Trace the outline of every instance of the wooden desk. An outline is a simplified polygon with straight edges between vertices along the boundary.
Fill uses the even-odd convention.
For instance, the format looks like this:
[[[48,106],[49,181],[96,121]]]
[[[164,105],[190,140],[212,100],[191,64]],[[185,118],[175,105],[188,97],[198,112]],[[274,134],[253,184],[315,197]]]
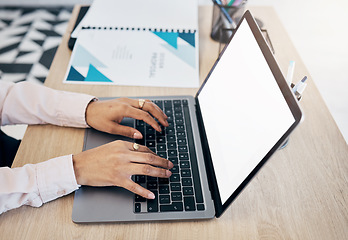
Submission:
[[[305,121],[291,136],[289,145],[283,150],[277,152],[220,219],[205,221],[111,224],[91,224],[77,225],[71,221],[73,194],[46,204],[40,208],[24,207],[0,215],[0,239],[7,239],[210,239],[348,239],[348,148],[334,121],[303,63],[280,23],[273,9],[268,7],[250,8],[254,15],[264,22],[273,44],[278,62],[285,74],[290,60],[296,60],[296,68],[294,79],[299,80],[305,75],[309,76],[309,85],[301,102],[305,115]],[[36,163],[58,156],[81,151],[84,131],[80,129],[75,129],[52,126],[30,126],[26,133],[14,163],[15,168],[28,163]],[[62,85],[70,54],[67,48],[68,33],[66,34],[58,51],[45,84],[56,89],[88,93],[98,96],[130,96],[180,94],[194,94],[197,89],[182,89],[138,87]],[[218,45],[209,38],[211,19],[211,7],[200,7],[199,15],[200,31],[200,75],[202,81],[216,58]],[[69,26],[69,32],[74,21],[72,19]],[[72,16],[76,17],[77,8]]]

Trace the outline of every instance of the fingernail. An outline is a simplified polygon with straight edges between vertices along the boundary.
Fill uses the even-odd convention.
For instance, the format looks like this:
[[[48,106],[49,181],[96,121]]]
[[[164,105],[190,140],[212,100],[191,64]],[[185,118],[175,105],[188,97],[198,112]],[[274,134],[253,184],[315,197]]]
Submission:
[[[168,170],[166,170],[166,176],[169,177],[172,175],[172,172]]]
[[[133,135],[133,138],[136,139],[141,139],[142,138],[142,134],[141,134],[137,132],[136,131]]]
[[[148,199],[155,199],[155,195],[153,193],[149,193],[148,195]]]
[[[174,165],[170,160],[168,163],[168,168],[170,169],[174,167]]]

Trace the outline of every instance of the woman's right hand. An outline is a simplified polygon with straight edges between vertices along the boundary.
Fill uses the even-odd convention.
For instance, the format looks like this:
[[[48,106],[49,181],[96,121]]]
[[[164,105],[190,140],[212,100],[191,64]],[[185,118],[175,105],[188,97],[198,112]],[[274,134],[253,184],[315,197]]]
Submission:
[[[79,185],[100,186],[118,186],[126,189],[145,198],[154,199],[155,195],[150,191],[135,183],[131,178],[134,175],[144,175],[163,178],[169,178],[172,173],[168,170],[173,167],[173,163],[165,159],[158,156],[145,146],[139,145],[139,149],[135,150],[133,147],[133,143],[119,140],[80,153],[73,156],[73,162],[76,180]]]

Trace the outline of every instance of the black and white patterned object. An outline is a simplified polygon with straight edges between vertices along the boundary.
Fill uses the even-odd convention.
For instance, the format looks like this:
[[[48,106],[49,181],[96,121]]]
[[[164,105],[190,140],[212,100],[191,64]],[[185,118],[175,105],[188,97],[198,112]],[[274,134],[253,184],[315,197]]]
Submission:
[[[0,7],[0,80],[15,82],[23,81],[25,80],[43,83],[46,77],[55,53],[61,41],[61,37],[65,33],[67,25],[71,15],[72,8],[66,8],[62,7],[54,8],[50,7],[46,8],[41,7],[37,8]]]

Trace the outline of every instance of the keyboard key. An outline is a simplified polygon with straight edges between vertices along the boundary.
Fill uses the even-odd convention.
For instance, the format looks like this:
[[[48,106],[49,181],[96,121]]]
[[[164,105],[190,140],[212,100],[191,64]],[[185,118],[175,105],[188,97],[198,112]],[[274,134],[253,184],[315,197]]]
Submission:
[[[149,140],[150,141],[146,141],[146,146],[150,148],[151,147],[155,147],[156,145],[155,146],[155,141]]]
[[[181,172],[181,177],[184,177],[182,178],[187,177],[191,177],[191,173],[189,169],[182,169]]]
[[[197,210],[202,211],[206,210],[205,209],[205,208],[204,204],[197,204]]]
[[[182,106],[181,105],[179,106],[174,106],[174,112],[176,113],[180,113],[178,112],[182,113]]]
[[[183,187],[183,193],[185,196],[188,195],[193,195],[193,188],[191,187]]]
[[[184,122],[184,120],[182,119],[176,119],[175,122],[177,125],[182,125]]]
[[[155,199],[148,199],[147,202],[147,211],[150,212],[158,212],[158,193],[157,191],[153,191],[154,195],[155,195]]]
[[[171,157],[176,157],[178,154],[177,150],[169,150],[168,152],[168,156]]]
[[[190,164],[189,161],[180,161],[180,166],[181,170],[183,168],[190,168]]]
[[[167,122],[169,123],[173,123],[174,120],[173,115],[167,115],[168,119],[167,117]]]
[[[179,153],[180,152],[187,152],[188,151],[187,146],[178,146]]]
[[[171,195],[172,201],[182,201],[182,193],[180,192],[172,192]]]
[[[158,136],[156,139],[157,144],[165,144],[166,140],[165,142],[165,137],[163,136]]]
[[[167,185],[162,185],[164,186],[159,186],[159,193],[162,194],[169,194],[170,190],[169,192],[169,186]]]
[[[194,211],[196,210],[194,197],[184,197],[184,201],[185,211]]]
[[[178,174],[172,174],[170,177],[170,181],[173,182],[180,182],[180,175]]]
[[[167,135],[167,141],[170,142],[175,142],[176,140],[176,136],[172,134],[173,135]]]
[[[171,191],[181,191],[181,187],[180,183],[170,183],[170,187]]]
[[[148,183],[149,182],[155,182],[156,184],[157,180],[157,177],[148,176],[146,178]]]
[[[157,189],[158,187],[158,186],[157,182],[148,182],[147,185],[147,189],[151,190],[152,189]]]
[[[181,109],[180,112],[175,112],[174,115],[176,119],[182,119],[183,115]]]
[[[154,102],[157,106],[163,110],[163,101],[159,100],[155,100]]]
[[[165,130],[167,135],[168,134],[175,134],[175,130],[174,126],[170,126],[172,127],[167,127]]]
[[[141,211],[141,204],[139,203],[135,203],[135,207],[134,210],[136,213],[140,213]]]
[[[136,175],[135,178],[135,182],[139,184],[147,182],[146,181],[146,179],[144,175]]]
[[[174,174],[175,173],[179,173],[179,169],[178,165],[173,165],[175,166],[171,169],[169,170]],[[174,164],[174,163],[173,162],[173,164]]]
[[[155,129],[151,126],[147,126],[145,130],[146,130],[146,134],[155,134]]]
[[[168,116],[169,115],[173,115],[173,111],[172,108],[165,108],[165,109],[164,113]]]
[[[185,130],[185,129],[184,125],[176,125],[176,128],[177,132],[184,132]]]
[[[136,127],[140,132],[144,134],[145,132],[145,127],[143,124],[142,126],[138,126]]]
[[[178,159],[177,157],[169,157],[168,160],[172,162],[174,165],[178,165],[179,164]]]
[[[159,177],[158,182],[160,185],[169,184],[169,179],[167,178],[160,178]]]
[[[178,141],[177,141],[179,146],[186,146],[187,144],[186,139],[178,139]]]
[[[155,140],[155,134],[146,134],[146,140]]]
[[[160,195],[159,198],[159,203],[162,204],[169,204],[170,202],[170,195]]]
[[[140,120],[136,120],[136,126],[138,126],[136,127],[145,126],[145,122]]]
[[[177,134],[177,138],[180,139],[186,139],[186,133],[184,132],[178,132]]]
[[[186,106],[188,105],[188,100],[184,99],[185,100],[182,100],[183,105]]]
[[[181,202],[174,202],[170,205],[161,205],[160,207],[160,211],[163,212],[168,212],[183,211],[183,203]]]
[[[166,144],[162,143],[161,144],[157,144],[157,151],[166,151]]]
[[[141,196],[137,195],[135,195],[135,202],[146,202],[146,199]]]
[[[170,106],[171,108],[172,104],[172,100],[164,100],[164,102],[163,102],[165,107],[166,107]]]
[[[173,100],[173,105],[175,106],[179,106],[177,105],[181,106],[181,100]]]
[[[176,142],[168,142],[167,145],[168,150],[176,150],[177,148]]]
[[[192,186],[192,179],[190,178],[182,178],[182,185],[185,186]]]
[[[179,156],[179,160],[189,160],[189,158],[188,153],[180,153]]]

